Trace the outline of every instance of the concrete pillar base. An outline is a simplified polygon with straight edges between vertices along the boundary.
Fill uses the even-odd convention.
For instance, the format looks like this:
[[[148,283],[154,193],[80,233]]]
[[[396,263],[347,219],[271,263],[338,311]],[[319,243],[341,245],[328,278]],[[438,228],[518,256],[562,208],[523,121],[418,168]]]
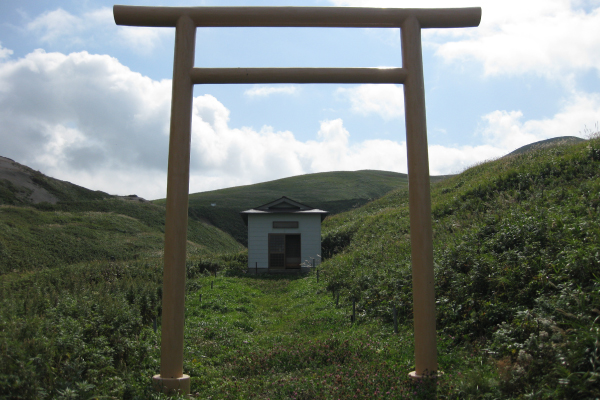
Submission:
[[[185,374],[179,378],[163,378],[159,375],[154,375],[152,379],[152,384],[155,390],[167,394],[172,394],[177,393],[181,394],[186,395],[190,393],[190,376]]]
[[[421,374],[417,374],[416,371],[413,371],[408,374],[411,379],[416,380],[431,378],[435,379],[443,375],[443,371],[435,371],[432,373]]]

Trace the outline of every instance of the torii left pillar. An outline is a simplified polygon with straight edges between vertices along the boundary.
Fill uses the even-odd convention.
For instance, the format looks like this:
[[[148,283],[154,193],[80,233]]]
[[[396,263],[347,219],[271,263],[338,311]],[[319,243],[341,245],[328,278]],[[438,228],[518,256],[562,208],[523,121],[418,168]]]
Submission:
[[[153,385],[162,392],[170,393],[177,392],[186,394],[190,393],[190,377],[183,373],[185,276],[188,211],[189,176],[193,88],[190,72],[194,65],[196,26],[189,16],[183,15],[178,18],[176,25],[170,130],[167,189],[164,260],[161,337],[161,366],[160,375],[153,376]]]

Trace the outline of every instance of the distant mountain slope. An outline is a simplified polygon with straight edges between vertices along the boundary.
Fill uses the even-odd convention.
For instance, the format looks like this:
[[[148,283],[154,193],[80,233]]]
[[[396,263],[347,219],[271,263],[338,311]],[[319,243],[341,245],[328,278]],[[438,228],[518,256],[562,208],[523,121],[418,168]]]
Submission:
[[[531,151],[555,146],[577,144],[586,140],[578,137],[570,136],[564,136],[539,141],[521,147],[509,153],[505,157],[525,153]]]
[[[134,195],[121,197],[87,189],[67,182],[54,179],[4,157],[0,157],[0,274],[15,271],[29,271],[85,261],[109,259],[122,260],[133,259],[143,256],[160,256],[163,250],[165,213],[164,207],[147,201]],[[190,220],[188,226],[188,254],[239,252],[244,248],[232,237],[211,225],[197,220]]]
[[[322,209],[334,214],[355,208],[380,197],[392,190],[407,186],[407,174],[372,170],[361,171],[343,171],[308,174],[255,184],[192,194],[189,201],[189,214],[192,219],[209,222],[232,236],[242,244],[247,245],[247,228],[239,215],[240,211],[259,206],[282,196],[286,196],[290,198],[313,207]],[[438,181],[446,177],[432,177],[432,182]],[[159,204],[164,204],[165,199],[154,201]]]
[[[40,172],[18,163],[8,158],[0,156],[0,204],[22,205],[23,204],[36,204],[44,202],[54,204],[60,201],[70,201],[95,200],[112,197],[106,193],[99,191],[93,191],[71,183],[48,177]]]
[[[408,183],[406,174],[392,172],[369,170],[362,171],[341,171],[309,174],[280,179],[256,184],[198,193],[190,194],[190,204],[197,205],[209,205],[214,202],[218,206],[240,208],[258,206],[282,196],[286,196],[315,207],[325,207],[325,204],[335,204],[340,201],[348,201],[379,198],[382,194]]]

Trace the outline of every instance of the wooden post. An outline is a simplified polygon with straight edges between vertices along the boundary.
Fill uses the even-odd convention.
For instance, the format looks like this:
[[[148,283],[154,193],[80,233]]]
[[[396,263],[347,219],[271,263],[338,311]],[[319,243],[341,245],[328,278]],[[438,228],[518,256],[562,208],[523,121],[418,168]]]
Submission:
[[[190,377],[183,374],[184,305],[185,301],[185,276],[187,231],[191,126],[193,91],[193,84],[190,77],[190,72],[194,62],[196,28],[190,17],[184,15],[178,18],[176,25],[170,132],[166,208],[163,292],[162,307],[161,366],[160,375],[153,376],[153,385],[162,392],[190,394]]]
[[[421,42],[421,27],[416,17],[408,17],[401,26],[403,68],[407,70],[407,77],[404,83],[405,109],[409,187],[409,203],[413,289],[413,302],[415,353],[415,371],[410,373],[410,377],[421,378],[425,373],[432,374],[438,370],[436,345],[435,304],[433,262],[432,230],[430,188],[424,85]]]
[[[255,275],[257,275],[258,274],[257,263],[256,261],[255,266]]]
[[[393,306],[393,317],[394,329],[394,333],[397,334],[398,332],[398,327],[397,314],[397,310],[396,306]]]

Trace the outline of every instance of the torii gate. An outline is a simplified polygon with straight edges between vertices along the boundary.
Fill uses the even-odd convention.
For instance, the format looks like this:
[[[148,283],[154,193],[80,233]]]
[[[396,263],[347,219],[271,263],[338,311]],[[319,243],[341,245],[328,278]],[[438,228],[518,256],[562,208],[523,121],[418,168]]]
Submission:
[[[409,374],[416,378],[438,371],[436,343],[435,307],[431,208],[421,36],[421,28],[454,28],[479,26],[482,8],[404,9],[325,7],[151,7],[114,5],[114,18],[117,25],[176,28],[168,166],[162,310],[161,373],[153,377],[154,383],[160,391],[190,393],[190,377],[183,372],[185,277],[192,105],[194,84],[318,83],[391,84],[404,84],[406,133],[409,186],[409,196],[415,352],[415,370]],[[373,68],[194,68],[195,37],[196,27],[316,27],[401,28],[402,68],[383,69]]]

